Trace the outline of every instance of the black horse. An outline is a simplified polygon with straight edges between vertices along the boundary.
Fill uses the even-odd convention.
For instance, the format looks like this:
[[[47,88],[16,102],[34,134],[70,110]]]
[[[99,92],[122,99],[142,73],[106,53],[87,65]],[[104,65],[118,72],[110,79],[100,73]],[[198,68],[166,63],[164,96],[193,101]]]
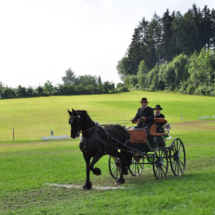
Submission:
[[[118,152],[118,148],[122,149],[125,148],[123,144],[125,144],[129,141],[130,137],[127,131],[122,126],[118,125],[110,125],[103,127],[99,126],[98,123],[92,121],[86,111],[79,110],[74,112],[73,108],[71,113],[68,109],[68,113],[70,114],[69,124],[71,124],[71,138],[77,138],[82,130],[82,135],[79,147],[83,154],[86,164],[86,182],[82,189],[91,189],[92,185],[90,181],[90,170],[96,175],[100,175],[102,171],[98,168],[94,168],[94,166],[99,160],[103,156],[107,154],[120,158],[121,162],[121,171],[120,176],[116,182],[116,184],[120,184],[124,183],[123,174],[127,174],[127,169],[129,166],[131,161],[131,157],[130,153],[127,153],[123,150],[120,152]],[[93,156],[92,162],[90,161]]]

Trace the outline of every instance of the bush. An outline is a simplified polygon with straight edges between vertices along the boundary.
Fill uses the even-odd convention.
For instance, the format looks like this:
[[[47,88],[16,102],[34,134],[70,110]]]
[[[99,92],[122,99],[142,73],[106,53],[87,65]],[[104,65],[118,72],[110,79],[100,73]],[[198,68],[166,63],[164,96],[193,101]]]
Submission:
[[[116,89],[117,92],[129,92],[128,88],[126,86],[122,86],[122,87]]]
[[[134,89],[137,90],[141,90],[142,88],[140,83],[139,83],[135,85]]]
[[[138,82],[138,80],[137,76],[133,75],[130,75],[129,78],[129,85],[131,88],[135,87]]]
[[[118,83],[116,87],[117,88],[123,87],[125,85],[122,83]]]
[[[212,96],[214,92],[214,88],[212,87],[203,86],[199,86],[195,91],[194,93],[195,95],[199,95]]]
[[[191,95],[194,94],[195,90],[195,86],[191,85],[188,85],[186,92],[186,93]]]
[[[211,96],[213,96],[214,98],[215,94],[215,88],[212,92],[211,90]]]

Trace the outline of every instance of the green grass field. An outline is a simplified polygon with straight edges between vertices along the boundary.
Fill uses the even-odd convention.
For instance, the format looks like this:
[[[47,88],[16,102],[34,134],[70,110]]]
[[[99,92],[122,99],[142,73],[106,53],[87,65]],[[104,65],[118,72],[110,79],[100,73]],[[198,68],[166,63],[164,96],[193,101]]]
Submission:
[[[174,123],[198,120],[201,111],[201,116],[214,115],[215,117],[215,99],[212,97],[192,96],[186,95],[179,95],[172,93],[150,92],[145,92],[135,91],[137,92],[120,93],[120,94],[76,96],[62,96],[44,97],[36,98],[16,99],[0,100],[0,143],[9,142],[13,140],[13,127],[15,130],[15,141],[40,141],[42,136],[49,136],[52,129],[55,135],[69,134],[69,130],[67,109],[75,108],[74,109],[87,110],[92,119],[100,123],[116,123],[130,125],[130,119],[134,117],[137,109],[140,105],[139,101],[143,97],[147,97],[149,101],[149,106],[153,107],[157,104],[159,104],[164,108],[163,112],[170,123]],[[183,117],[181,121],[181,113]]]
[[[215,173],[215,143],[214,136],[215,120],[198,120],[200,108],[202,115],[214,115],[215,100],[211,97],[189,96],[165,93],[135,92],[119,94],[111,95],[69,96],[5,100],[1,100],[0,113],[0,214],[109,214],[211,214],[215,214],[215,187],[214,183]],[[85,191],[75,188],[70,189],[48,186],[43,183],[53,183],[83,185],[85,180],[85,164],[78,146],[80,140],[48,141],[40,141],[40,136],[50,136],[50,130],[54,130],[55,134],[69,134],[68,115],[66,110],[70,108],[87,110],[92,119],[101,123],[117,123],[130,125],[128,120],[132,118],[140,105],[139,100],[143,97],[147,97],[152,107],[159,103],[164,108],[163,112],[172,126],[171,136],[181,138],[185,145],[187,157],[187,167],[184,175],[177,177],[173,176],[170,169],[167,179],[160,181],[156,180],[151,167],[144,167],[144,171],[140,176],[134,177],[129,175],[125,177],[125,189],[115,190],[95,190]],[[111,178],[108,168],[108,156],[104,156],[96,165],[102,170],[102,176],[91,175],[92,186],[114,186],[115,180]],[[11,128],[15,128],[16,142],[11,141]],[[180,119],[183,112],[183,120]]]

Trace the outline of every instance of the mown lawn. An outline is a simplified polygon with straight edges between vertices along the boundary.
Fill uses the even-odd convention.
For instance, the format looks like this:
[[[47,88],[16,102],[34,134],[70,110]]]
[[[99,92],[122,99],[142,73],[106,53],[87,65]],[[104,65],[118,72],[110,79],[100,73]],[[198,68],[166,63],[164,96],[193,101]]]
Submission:
[[[78,140],[54,141],[18,144],[2,144],[0,147],[0,161],[1,165],[0,188],[0,214],[137,214],[215,214],[215,187],[214,183],[215,173],[215,162],[214,151],[215,153],[214,134],[215,122],[211,121],[202,123],[195,123],[173,124],[173,128],[171,134],[175,137],[180,137],[184,142],[186,148],[187,158],[187,167],[184,175],[177,177],[173,176],[170,169],[168,176],[165,180],[159,181],[155,179],[151,167],[145,167],[144,172],[139,177],[125,176],[126,182],[123,186],[127,187],[126,189],[114,190],[97,190],[85,191],[75,188],[68,189],[55,187],[44,185],[44,183],[53,183],[83,185],[85,180],[85,164],[78,146]],[[91,178],[94,186],[115,186],[114,181],[111,177],[108,170],[108,155],[100,160],[96,166],[102,169],[102,176],[95,176],[91,174]]]
[[[146,92],[135,91],[131,92],[114,94],[75,96],[57,96],[33,98],[0,100],[0,143],[11,142],[13,139],[13,127],[15,130],[15,141],[23,142],[24,141],[40,141],[42,136],[49,136],[52,129],[55,135],[60,135],[69,134],[69,130],[67,109],[75,108],[76,109],[87,110],[92,119],[100,123],[114,123],[130,125],[130,119],[134,117],[138,107],[140,107],[140,101],[142,97],[147,97],[149,102],[149,106],[154,107],[156,104],[160,104],[163,108],[163,112],[170,123],[174,123],[198,120],[199,115],[204,116],[211,115],[209,116],[215,115],[215,99],[211,97],[180,95],[172,93],[154,92]],[[183,116],[183,120],[181,120],[181,116]]]
[[[214,183],[215,173],[215,140],[214,136],[215,126],[215,120],[198,120],[199,110],[201,108],[201,115],[215,115],[213,112],[215,103],[214,97],[186,96],[168,93],[130,92],[114,95],[70,96],[5,100],[0,100],[0,189],[0,214],[105,214],[208,214],[215,214],[215,187]],[[145,167],[141,176],[135,177],[129,175],[125,177],[125,189],[111,190],[95,190],[85,191],[75,188],[68,189],[49,186],[43,184],[51,183],[83,185],[85,181],[85,163],[78,146],[80,140],[49,141],[41,142],[39,137],[50,135],[50,130],[54,130],[55,134],[69,134],[68,116],[66,110],[70,108],[87,110],[93,120],[103,123],[115,123],[131,125],[128,119],[132,118],[140,105],[139,101],[141,97],[147,97],[152,107],[159,103],[164,108],[163,112],[172,127],[171,136],[181,138],[185,145],[187,157],[187,166],[184,175],[177,177],[173,176],[170,167],[168,177],[164,180],[156,181],[151,166]],[[94,186],[115,186],[108,169],[108,156],[104,156],[95,166],[102,169],[102,176],[90,175]],[[16,143],[11,143],[11,130],[14,126],[16,134]],[[183,120],[180,119],[183,112]]]

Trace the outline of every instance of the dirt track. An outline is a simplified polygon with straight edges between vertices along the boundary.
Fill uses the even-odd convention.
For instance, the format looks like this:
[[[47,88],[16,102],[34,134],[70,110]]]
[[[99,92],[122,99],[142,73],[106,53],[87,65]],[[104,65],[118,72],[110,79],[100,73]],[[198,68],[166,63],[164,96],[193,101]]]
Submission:
[[[82,188],[82,186],[74,185],[70,184],[72,185],[61,184],[51,183],[46,183],[42,185],[46,185],[58,187],[63,187],[68,189],[73,188],[83,189]],[[133,188],[131,187],[119,187],[121,186],[116,187],[112,187],[104,186],[106,187],[98,186],[93,186],[92,190],[93,189],[102,190],[111,190],[120,189],[129,188]]]

